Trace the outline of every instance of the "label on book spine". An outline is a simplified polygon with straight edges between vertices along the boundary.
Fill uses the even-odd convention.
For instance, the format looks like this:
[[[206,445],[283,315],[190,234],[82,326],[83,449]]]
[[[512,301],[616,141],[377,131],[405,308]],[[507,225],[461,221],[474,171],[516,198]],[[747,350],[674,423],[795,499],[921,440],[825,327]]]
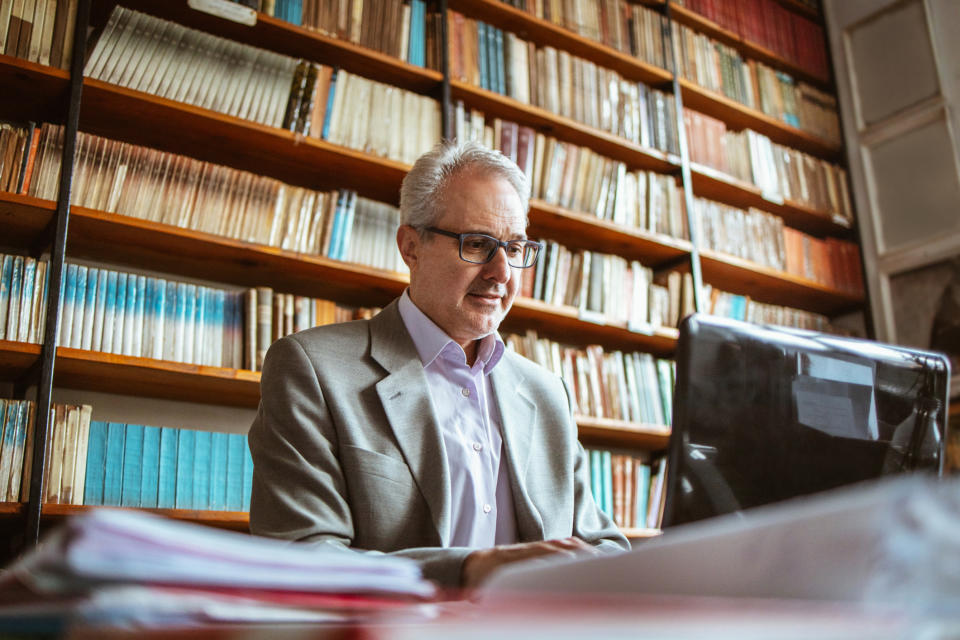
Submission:
[[[653,335],[655,331],[654,327],[651,323],[643,321],[637,321],[631,319],[627,325],[628,330],[632,332],[649,336]]]
[[[249,26],[256,26],[257,18],[256,12],[251,8],[226,0],[188,0],[188,6],[193,9],[242,24]]]
[[[777,192],[766,190],[761,191],[761,197],[766,200],[775,204],[780,205],[784,205],[784,200],[781,194]]]

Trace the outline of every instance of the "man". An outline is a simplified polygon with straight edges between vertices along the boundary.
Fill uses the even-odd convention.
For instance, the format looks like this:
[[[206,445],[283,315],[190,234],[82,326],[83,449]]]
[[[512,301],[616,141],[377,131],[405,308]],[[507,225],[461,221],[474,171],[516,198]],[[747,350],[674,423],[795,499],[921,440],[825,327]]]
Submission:
[[[270,347],[262,372],[260,409],[248,436],[255,467],[249,523],[254,534],[391,553],[416,559],[426,576],[445,586],[474,587],[501,565],[538,556],[624,550],[629,544],[595,504],[590,493],[584,452],[578,443],[563,382],[552,374],[505,348],[496,332],[519,290],[522,270],[534,265],[540,246],[525,236],[529,188],[523,173],[503,155],[471,142],[461,146],[445,143],[420,158],[402,183],[400,208],[403,222],[397,233],[398,248],[410,271],[410,288],[373,319],[315,328],[280,340]]]

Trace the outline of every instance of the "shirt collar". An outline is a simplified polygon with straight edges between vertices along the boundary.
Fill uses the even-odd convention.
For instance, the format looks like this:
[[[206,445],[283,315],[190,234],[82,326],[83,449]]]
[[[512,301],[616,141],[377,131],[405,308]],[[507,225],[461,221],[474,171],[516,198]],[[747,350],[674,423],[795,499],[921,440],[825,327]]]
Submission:
[[[398,308],[405,326],[413,341],[423,366],[427,367],[443,354],[445,358],[452,358],[458,365],[465,366],[466,358],[462,348],[426,315],[409,297],[409,290],[405,289],[398,303]],[[482,363],[483,373],[488,375],[501,359],[505,348],[501,337],[496,331],[480,339],[478,346],[476,366]]]

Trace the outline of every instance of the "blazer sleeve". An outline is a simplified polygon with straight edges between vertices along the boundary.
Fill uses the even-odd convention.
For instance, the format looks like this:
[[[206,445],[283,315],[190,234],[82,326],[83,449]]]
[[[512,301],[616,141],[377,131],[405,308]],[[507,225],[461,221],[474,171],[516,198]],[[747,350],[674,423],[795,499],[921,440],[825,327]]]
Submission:
[[[267,352],[261,377],[261,399],[258,412],[250,429],[248,440],[254,467],[250,509],[250,529],[252,534],[309,543],[327,544],[350,550],[354,539],[354,523],[347,492],[347,483],[337,455],[338,448],[337,433],[331,419],[317,372],[303,347],[295,337],[286,337],[274,343]],[[409,557],[419,564],[425,577],[448,587],[459,586],[462,562],[473,549],[431,548],[388,550],[393,555]]]

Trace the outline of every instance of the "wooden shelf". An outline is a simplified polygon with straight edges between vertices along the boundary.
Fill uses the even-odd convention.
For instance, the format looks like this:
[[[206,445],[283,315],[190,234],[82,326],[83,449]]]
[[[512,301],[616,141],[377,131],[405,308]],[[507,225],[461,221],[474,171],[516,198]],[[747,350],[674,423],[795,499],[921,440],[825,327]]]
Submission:
[[[804,81],[814,85],[823,91],[834,91],[829,79],[818,76],[788,60],[771,50],[744,38],[739,34],[727,29],[707,18],[681,5],[671,4],[671,17],[679,23],[689,27],[698,32],[732,47],[738,50],[747,58],[753,59],[788,73],[796,79]]]
[[[242,512],[172,509],[137,509],[150,513],[178,520],[187,521],[219,528],[245,532],[249,531],[249,520],[248,513]],[[68,517],[82,514],[97,509],[129,509],[133,507],[117,507],[78,505],[44,504],[41,511],[41,518],[48,523],[55,523]]]
[[[571,211],[537,200],[531,200],[529,217],[531,223],[527,233],[532,237],[544,235],[560,239],[574,237],[578,248],[615,254],[626,258],[639,260],[647,266],[655,267],[665,263],[673,263],[690,255],[693,246],[687,241],[622,226],[589,214]]]
[[[400,183],[409,169],[407,165],[283,130],[91,79],[85,79],[80,123],[82,131],[151,147],[249,171],[305,187],[324,190],[340,188],[356,190],[361,195],[389,203],[398,204]]]
[[[660,451],[667,448],[671,431],[670,426],[641,424],[618,420],[578,415],[576,419],[578,426],[578,432],[581,439],[601,444],[636,447],[650,451]]]
[[[0,381],[9,382],[18,380],[39,362],[42,345],[5,340],[0,340]]]
[[[752,109],[725,96],[699,86],[687,79],[681,78],[677,80],[681,88],[684,108],[693,109],[724,121],[729,128],[736,130],[749,128],[768,137],[774,142],[795,148],[815,156],[834,162],[841,161],[842,145],[838,142],[831,142],[786,124],[757,110]]]
[[[449,0],[449,9],[517,34],[524,39],[533,41],[542,46],[551,46],[615,71],[625,78],[660,88],[667,88],[672,81],[672,76],[668,71],[641,61],[629,54],[621,52],[595,41],[588,39],[562,27],[540,19],[530,13],[510,6],[498,0]]]
[[[443,76],[440,72],[412,65],[392,56],[311,30],[263,13],[257,13],[256,25],[248,26],[192,9],[186,0],[122,0],[118,2],[95,0],[94,23],[105,23],[111,6],[117,4],[208,33],[292,57],[305,59],[340,68],[379,81],[438,98]]]
[[[621,528],[621,532],[629,539],[644,539],[653,538],[661,535],[662,531],[658,529],[642,528]]]
[[[3,89],[0,93],[0,118],[23,122],[32,121],[64,122],[69,96],[69,75],[66,71],[0,54],[0,85]]]
[[[56,208],[56,202],[5,192],[0,192],[0,229],[3,229],[3,235],[0,239],[3,245],[36,248],[42,246],[48,238],[52,237],[52,225],[55,218]]]
[[[695,195],[742,208],[755,207],[781,217],[788,226],[819,236],[829,235],[842,237],[850,235],[852,228],[850,221],[836,214],[828,214],[790,200],[774,201],[765,196],[758,187],[703,165],[691,163],[691,181]]]
[[[11,517],[12,516],[19,516],[25,514],[26,507],[24,503],[16,502],[17,503],[5,502],[0,502],[0,517],[5,516]]]
[[[251,371],[182,363],[76,349],[58,347],[54,382],[57,387],[77,388],[86,390],[232,406],[256,407],[259,401],[259,374]]]
[[[600,154],[625,163],[631,169],[653,170],[663,173],[671,173],[680,171],[680,160],[661,151],[639,145],[619,136],[586,125],[536,106],[523,103],[506,96],[457,80],[451,80],[451,95],[453,100],[463,100],[466,105],[480,110],[486,115],[493,116],[527,126],[566,142],[587,147]]]
[[[861,306],[864,302],[863,296],[831,288],[816,282],[786,273],[726,254],[702,249],[700,253],[703,281],[727,292],[750,296],[760,302],[792,307],[829,315],[836,315]]]

